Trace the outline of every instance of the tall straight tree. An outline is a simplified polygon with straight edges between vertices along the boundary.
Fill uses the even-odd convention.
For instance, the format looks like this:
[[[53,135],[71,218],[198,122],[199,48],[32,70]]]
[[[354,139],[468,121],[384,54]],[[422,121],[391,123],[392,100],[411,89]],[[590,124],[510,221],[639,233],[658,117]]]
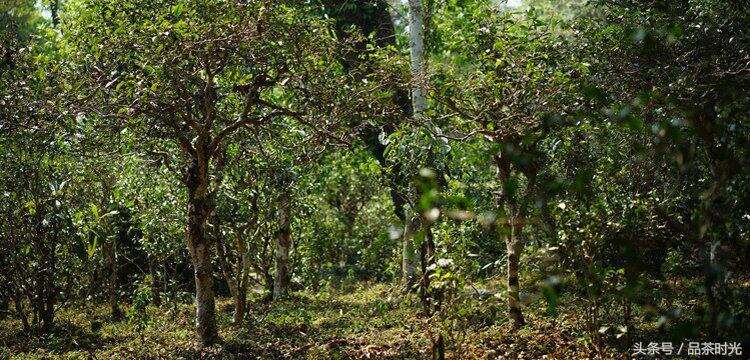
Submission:
[[[145,149],[180,153],[182,181],[187,196],[186,223],[186,242],[194,269],[196,292],[196,326],[202,345],[214,344],[219,338],[215,318],[212,258],[213,241],[206,233],[207,220],[214,210],[215,186],[212,180],[216,155],[237,138],[235,134],[241,129],[256,130],[271,123],[289,119],[310,128],[311,133],[333,138],[340,109],[354,108],[339,98],[348,94],[345,87],[336,82],[341,78],[333,39],[317,19],[304,13],[304,6],[294,1],[273,2],[253,1],[240,3],[209,0],[175,4],[169,1],[101,1],[79,0],[69,4],[71,18],[63,24],[65,38],[77,60],[70,69],[70,86],[88,87],[91,95],[77,101],[78,111],[88,121],[110,120],[105,123],[112,131],[130,131],[140,136]],[[91,74],[83,80],[79,74]]]
[[[426,89],[424,43],[425,24],[424,8],[421,0],[409,0],[409,15],[408,19],[410,54],[411,87],[410,89],[413,112],[412,116],[415,120],[419,120],[423,116],[427,106],[427,102],[425,94]],[[415,278],[415,266],[416,258],[413,243],[413,237],[415,230],[415,222],[410,221],[405,228],[404,235],[402,239],[403,243],[402,257],[402,270],[405,275],[407,290],[411,287]]]
[[[411,89],[411,95],[413,110],[413,116],[416,118],[423,115],[423,113],[427,108],[427,102],[425,94],[426,85],[425,72],[424,37],[425,30],[424,27],[425,21],[424,8],[421,0],[409,0],[409,31],[410,53],[410,66],[412,78]]]

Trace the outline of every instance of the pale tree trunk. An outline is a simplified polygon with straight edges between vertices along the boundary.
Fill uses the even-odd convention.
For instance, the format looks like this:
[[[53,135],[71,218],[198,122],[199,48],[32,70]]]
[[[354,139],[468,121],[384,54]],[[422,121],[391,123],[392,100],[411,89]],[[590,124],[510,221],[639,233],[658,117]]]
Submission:
[[[401,5],[401,0],[387,0],[388,11],[393,28],[395,29],[398,23],[406,22],[403,17],[397,10],[397,7]]]
[[[290,220],[288,210],[288,201],[282,198],[279,211],[279,229],[276,235],[275,260],[275,269],[276,271],[273,292],[273,298],[276,300],[288,296],[290,281],[289,256],[292,240],[291,242]]]
[[[207,346],[214,344],[218,339],[218,333],[215,318],[215,301],[212,274],[211,251],[211,243],[207,237],[205,230],[207,219],[211,212],[212,206],[208,188],[208,167],[209,159],[205,150],[198,148],[191,160],[186,178],[186,182],[188,189],[188,218],[186,231],[188,248],[194,268],[196,291],[196,325],[201,344]]]
[[[421,116],[423,111],[427,108],[425,93],[426,84],[425,73],[424,40],[424,11],[421,0],[409,0],[409,32],[410,48],[411,70],[412,81],[411,90],[413,111],[415,117]]]
[[[412,77],[410,93],[411,93],[412,114],[415,119],[419,119],[422,115],[427,106],[426,99],[424,94],[425,86],[425,77],[424,68],[425,64],[424,53],[424,14],[421,0],[409,0],[409,18],[410,62],[411,77]],[[413,238],[418,228],[418,223],[415,221],[409,221],[410,217],[407,213],[403,238],[402,269],[407,291],[411,290],[415,280],[415,265],[416,259]]]

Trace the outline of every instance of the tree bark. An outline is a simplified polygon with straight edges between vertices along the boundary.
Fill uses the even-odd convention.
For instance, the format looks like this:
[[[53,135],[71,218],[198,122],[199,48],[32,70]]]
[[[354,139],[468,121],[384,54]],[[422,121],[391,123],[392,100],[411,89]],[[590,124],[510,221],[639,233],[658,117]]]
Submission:
[[[519,285],[519,266],[520,246],[516,232],[520,230],[515,221],[517,219],[512,219],[510,226],[510,234],[506,237],[507,259],[507,278],[508,300],[508,306],[509,314],[513,323],[513,328],[519,328],[525,324],[520,304]]]
[[[442,334],[443,333],[439,333],[433,341],[433,349],[432,347],[433,360],[444,360],[445,358],[445,349],[444,338]]]
[[[188,216],[186,234],[188,247],[193,265],[196,289],[196,327],[202,346],[209,346],[217,342],[219,338],[215,318],[215,300],[212,275],[211,250],[211,243],[206,236],[205,228],[208,217],[213,209],[208,189],[208,168],[209,158],[205,151],[199,148],[191,159],[186,178],[186,183],[188,190]]]
[[[414,236],[418,226],[418,222],[414,219],[407,220],[402,238],[402,271],[405,291],[408,292],[412,291],[416,280],[416,255],[414,247]]]
[[[151,291],[153,295],[153,301],[155,305],[161,305],[161,289],[158,277],[158,273],[156,269],[156,265],[154,260],[150,258],[149,261],[149,272],[151,276]]]
[[[53,296],[48,295],[44,302],[42,304],[42,310],[40,315],[42,334],[50,334],[53,328],[54,314],[54,308],[55,300]]]
[[[410,52],[412,83],[411,89],[413,113],[415,117],[419,117],[427,107],[426,97],[424,93],[425,89],[425,76],[424,37],[424,11],[421,0],[409,0],[409,30]]]
[[[425,314],[428,316],[432,315],[433,309],[433,295],[430,289],[431,284],[430,277],[433,271],[429,268],[435,261],[435,245],[433,235],[431,230],[429,224],[425,224],[424,229],[425,234],[421,249],[421,267],[422,273],[420,291],[420,297]]]
[[[106,255],[107,266],[109,271],[108,290],[108,296],[110,307],[110,314],[113,321],[118,321],[122,320],[123,314],[119,306],[117,290],[118,280],[118,272],[116,260],[116,240],[114,239],[107,242],[104,247],[104,251]]]
[[[412,115],[413,119],[419,119],[423,114],[427,107],[426,98],[424,94],[425,86],[425,77],[424,68],[425,64],[424,51],[424,11],[421,0],[408,0],[409,16],[408,20],[410,52],[411,88],[410,86]],[[404,262],[403,268],[407,283],[407,289],[410,289],[409,283],[414,281],[414,253],[412,237],[417,230],[412,222],[409,237],[405,229],[404,244],[404,252],[403,256]],[[425,255],[424,250],[422,253],[423,260]],[[423,262],[423,267],[427,264]]]
[[[692,228],[698,228],[697,243],[706,246],[704,284],[710,325],[715,334],[720,334],[719,316],[728,309],[721,295],[726,289],[724,269],[726,265],[720,255],[723,237],[712,234],[711,228],[725,226],[727,213],[726,208],[730,206],[727,202],[726,195],[727,188],[742,168],[741,163],[733,153],[728,143],[720,140],[721,136],[717,131],[718,115],[716,111],[716,100],[711,100],[702,104],[700,108],[695,110],[696,114],[691,120],[695,127],[698,135],[705,144],[705,152],[709,160],[709,167],[713,180],[710,185],[702,194],[699,209],[700,216],[695,218],[696,225]]]
[[[520,214],[519,207],[515,198],[506,188],[498,201],[498,208],[507,205],[508,215],[508,226],[510,233],[505,236],[507,257],[507,274],[508,312],[513,324],[513,328],[519,328],[525,324],[520,304],[519,283],[519,260],[521,249],[519,237],[524,225],[523,218]],[[498,175],[501,183],[506,184],[511,178],[512,174],[510,158],[507,154],[500,153],[496,155],[494,159],[498,170]]]
[[[44,334],[50,334],[53,328],[54,314],[54,308],[57,298],[57,289],[54,280],[57,260],[54,247],[54,243],[57,243],[59,238],[57,231],[54,231],[51,237],[53,244],[49,247],[41,246],[42,250],[42,259],[43,269],[40,274],[41,280],[37,290],[37,298],[35,302],[39,307],[39,312],[38,317],[41,322],[41,332]]]
[[[290,222],[286,200],[283,200],[279,211],[279,217],[280,227],[276,235],[275,264],[275,268],[276,272],[275,277],[273,295],[274,300],[280,299],[288,296],[290,280],[289,261],[289,256],[291,245]]]
[[[272,273],[270,267],[266,266],[268,267],[264,267],[263,272],[264,281],[265,289],[267,293],[266,296],[266,300],[272,299],[273,297],[273,292],[275,288],[275,281]]]
[[[234,299],[234,303],[233,324],[236,326],[242,326],[246,309],[246,300],[247,292],[245,286],[239,286],[237,289],[237,293]]]
[[[8,315],[10,302],[8,298],[3,294],[3,296],[0,300],[0,320],[4,320],[7,316]]]
[[[28,316],[24,308],[23,302],[23,298],[19,291],[14,291],[14,307],[16,311],[18,317],[21,321],[22,327],[25,333],[29,333],[31,330],[30,325],[28,320]]]
[[[238,296],[235,302],[235,311],[233,319],[235,325],[241,326],[243,322],[246,310],[246,300],[249,277],[249,263],[250,261],[244,241],[240,235],[238,234],[236,238],[237,244],[237,248],[240,253],[240,257],[238,261],[237,279],[238,283]]]
[[[249,265],[249,261],[244,241],[242,240],[242,236],[238,233],[236,237],[236,248],[238,255],[237,257],[231,256],[220,234],[217,233],[218,247],[218,258],[222,273],[229,287],[231,296],[233,297],[235,307],[233,317],[233,324],[236,326],[241,326],[243,322],[246,305],[246,294],[248,275],[247,270]]]

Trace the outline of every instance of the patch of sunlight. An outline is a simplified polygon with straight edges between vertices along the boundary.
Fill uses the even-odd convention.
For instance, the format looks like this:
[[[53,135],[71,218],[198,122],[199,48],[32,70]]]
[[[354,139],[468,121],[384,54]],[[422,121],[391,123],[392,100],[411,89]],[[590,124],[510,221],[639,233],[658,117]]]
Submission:
[[[506,7],[511,8],[515,8],[519,7],[523,4],[523,0],[507,0],[505,4]]]

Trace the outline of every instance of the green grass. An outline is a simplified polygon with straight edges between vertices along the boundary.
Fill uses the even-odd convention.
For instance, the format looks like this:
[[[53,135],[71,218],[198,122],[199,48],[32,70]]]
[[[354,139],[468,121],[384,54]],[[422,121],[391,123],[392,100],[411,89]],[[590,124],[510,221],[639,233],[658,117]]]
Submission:
[[[0,322],[0,358],[23,359],[280,359],[430,359],[431,336],[442,329],[446,342],[448,359],[509,357],[540,358],[546,354],[550,358],[613,357],[618,351],[611,347],[596,345],[585,337],[580,320],[570,308],[564,311],[556,318],[545,317],[543,304],[532,302],[526,306],[529,325],[517,332],[511,330],[504,313],[502,299],[468,300],[453,310],[448,320],[420,317],[419,302],[414,295],[403,295],[398,287],[382,284],[363,284],[349,293],[297,293],[289,300],[270,303],[264,302],[256,294],[250,300],[250,315],[242,329],[231,325],[232,303],[230,299],[221,299],[217,302],[219,327],[223,343],[200,351],[193,328],[193,308],[191,304],[181,304],[176,307],[148,307],[150,319],[141,337],[134,327],[126,321],[114,323],[108,321],[106,306],[67,307],[57,312],[55,333],[45,338],[30,337],[21,332],[19,323],[11,319]]]

